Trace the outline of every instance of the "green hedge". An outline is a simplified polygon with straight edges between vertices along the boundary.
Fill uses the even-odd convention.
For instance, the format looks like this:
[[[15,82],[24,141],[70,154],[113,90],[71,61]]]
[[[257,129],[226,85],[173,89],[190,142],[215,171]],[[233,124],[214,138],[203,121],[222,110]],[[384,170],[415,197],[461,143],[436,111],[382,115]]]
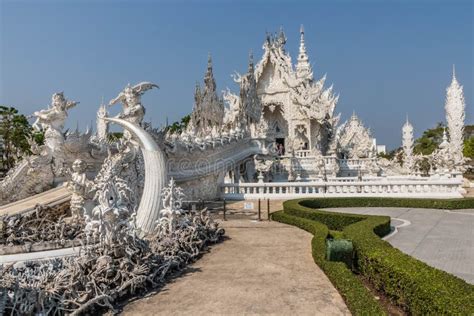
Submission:
[[[359,272],[368,279],[376,289],[385,293],[393,303],[398,305],[411,314],[431,314],[469,315],[474,314],[474,286],[452,275],[429,266],[422,262],[405,254],[379,238],[390,231],[390,218],[386,216],[367,216],[328,212],[312,209],[307,207],[374,206],[388,206],[421,207],[450,209],[474,207],[470,205],[474,199],[467,200],[463,204],[458,200],[439,200],[401,199],[397,201],[393,199],[365,198],[335,198],[331,199],[294,200],[284,202],[284,213],[307,220],[318,221],[332,227],[337,230],[342,230],[345,237],[352,240],[356,251],[356,261]]]
[[[364,197],[359,197],[355,198],[325,198],[301,200],[297,200],[304,206],[311,208],[326,208],[349,207],[397,207],[420,208],[445,209],[453,210],[454,209],[474,209],[474,198],[452,199],[426,199],[404,198],[386,198]]]
[[[353,274],[351,270],[342,262],[330,262],[325,259],[325,242],[328,235],[329,231],[327,226],[319,222],[291,215],[282,211],[272,213],[272,219],[284,223],[296,226],[309,232],[314,235],[312,242],[312,255],[315,262],[325,273],[340,293],[349,309],[354,315],[386,315],[386,313],[378,302],[357,276]]]

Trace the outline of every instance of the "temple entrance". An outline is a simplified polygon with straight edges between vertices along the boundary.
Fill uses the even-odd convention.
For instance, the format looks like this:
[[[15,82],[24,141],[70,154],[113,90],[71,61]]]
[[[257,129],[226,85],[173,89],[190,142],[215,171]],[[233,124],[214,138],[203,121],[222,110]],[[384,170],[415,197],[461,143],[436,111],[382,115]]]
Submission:
[[[279,156],[283,156],[285,153],[285,138],[277,138],[276,137],[275,142],[277,153]]]

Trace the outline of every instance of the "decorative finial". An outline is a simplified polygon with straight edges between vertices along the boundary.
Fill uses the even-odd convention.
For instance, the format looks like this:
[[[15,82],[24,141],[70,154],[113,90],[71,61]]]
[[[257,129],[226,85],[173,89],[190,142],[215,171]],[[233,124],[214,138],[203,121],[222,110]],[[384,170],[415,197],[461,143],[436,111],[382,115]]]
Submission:
[[[406,114],[406,123],[409,123],[408,114]]]
[[[454,81],[456,79],[455,68],[455,64],[453,64],[452,69],[452,75]]]
[[[211,54],[212,53],[208,52],[208,68],[212,68],[212,59]]]
[[[300,26],[300,33],[303,34],[304,34],[304,27],[302,23]]]
[[[283,28],[284,27],[280,26],[280,30],[279,32],[278,39],[280,43],[280,45],[282,45],[286,44],[286,37],[284,33]]]
[[[254,71],[254,67],[253,54],[251,50],[250,49],[249,56],[249,62],[248,67],[249,73]]]
[[[447,142],[448,144],[448,139],[446,131],[446,127],[444,127],[443,130],[442,145],[445,145],[443,146],[442,147],[442,148],[446,147]]]

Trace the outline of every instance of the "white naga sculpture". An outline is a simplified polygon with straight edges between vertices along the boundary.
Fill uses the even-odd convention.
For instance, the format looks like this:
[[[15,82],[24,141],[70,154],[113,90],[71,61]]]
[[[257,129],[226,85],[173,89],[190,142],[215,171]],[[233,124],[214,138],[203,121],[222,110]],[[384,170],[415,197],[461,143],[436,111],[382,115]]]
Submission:
[[[52,153],[62,149],[61,147],[65,140],[62,131],[63,130],[65,121],[68,115],[67,111],[76,106],[79,102],[70,101],[65,98],[63,92],[53,94],[51,106],[46,109],[34,112],[32,116],[37,118],[33,125],[34,128],[45,132],[45,143]]]
[[[408,121],[408,117],[407,116],[406,123],[403,125],[402,130],[402,146],[404,155],[403,160],[403,166],[407,171],[409,174],[412,170],[413,172],[414,165],[413,148],[414,144],[413,129],[414,131],[412,124]]]
[[[149,233],[154,230],[156,221],[158,220],[161,208],[161,198],[162,190],[167,181],[167,170],[165,157],[164,153],[155,142],[150,134],[149,134],[141,127],[136,123],[117,118],[104,118],[104,120],[115,123],[122,126],[129,132],[131,137],[133,137],[138,141],[144,160],[144,169],[145,175],[143,191],[138,208],[136,212],[136,224],[137,228],[145,233]]]

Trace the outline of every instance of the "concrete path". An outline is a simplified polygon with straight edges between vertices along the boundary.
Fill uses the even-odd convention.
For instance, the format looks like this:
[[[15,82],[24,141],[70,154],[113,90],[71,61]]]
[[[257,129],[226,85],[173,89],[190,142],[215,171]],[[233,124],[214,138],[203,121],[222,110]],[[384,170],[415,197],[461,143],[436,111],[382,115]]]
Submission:
[[[38,204],[48,205],[53,206],[53,205],[67,201],[70,199],[71,194],[64,185],[59,187],[55,188],[33,196],[12,203],[0,206],[0,216],[8,214],[11,215],[24,212],[32,209]]]
[[[74,255],[78,255],[80,251],[80,247],[74,247],[72,248],[65,248],[52,250],[32,252],[18,254],[4,255],[0,255],[0,264],[5,264],[9,263],[29,261],[36,260],[42,260]]]
[[[188,272],[169,283],[155,295],[141,299],[124,306],[123,315],[253,315],[260,314],[283,315],[346,315],[350,314],[341,297],[324,274],[312,260],[310,243],[312,236],[303,230],[275,222],[255,222],[248,219],[242,220],[233,219],[223,223],[227,235],[230,239],[212,247],[210,253],[206,254],[188,269]]]
[[[430,209],[392,208],[338,208],[336,209],[324,209],[329,211],[376,215],[387,215],[392,217],[392,225],[397,226],[402,223],[398,219],[410,222],[406,226],[399,228],[397,233],[387,239],[390,244],[404,252],[432,266],[453,274],[474,285],[474,210],[463,210],[449,211]]]

